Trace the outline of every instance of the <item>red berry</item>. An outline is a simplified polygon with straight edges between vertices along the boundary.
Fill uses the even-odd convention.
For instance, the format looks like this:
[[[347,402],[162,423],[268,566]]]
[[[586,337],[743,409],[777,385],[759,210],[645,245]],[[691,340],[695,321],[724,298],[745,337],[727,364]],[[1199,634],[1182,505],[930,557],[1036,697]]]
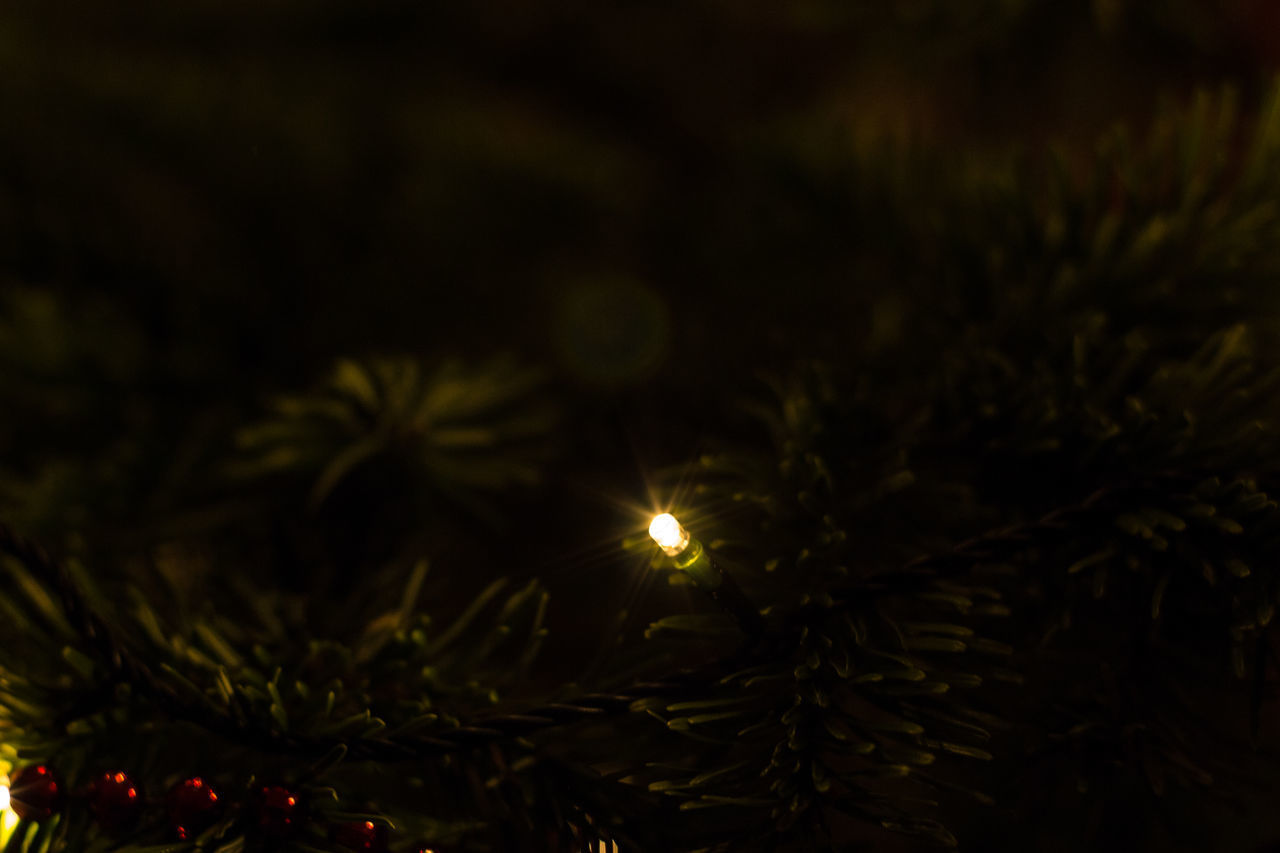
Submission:
[[[63,796],[62,788],[56,777],[50,769],[43,765],[32,765],[19,770],[12,778],[10,786],[10,809],[22,819],[39,821],[48,818],[61,807]]]
[[[388,834],[386,826],[369,821],[358,821],[337,825],[333,831],[333,838],[336,843],[353,850],[370,851],[386,851],[388,844]]]
[[[92,784],[89,799],[90,808],[100,826],[108,833],[116,834],[126,832],[135,824],[143,809],[144,799],[142,788],[123,772],[103,773]]]
[[[170,821],[178,837],[184,840],[190,839],[209,827],[216,821],[221,809],[221,804],[218,793],[202,778],[197,776],[186,779],[172,788],[167,797],[166,806]]]
[[[266,835],[280,837],[291,834],[301,822],[304,814],[304,809],[301,796],[281,786],[264,786],[258,790],[256,798],[256,818],[257,828]]]

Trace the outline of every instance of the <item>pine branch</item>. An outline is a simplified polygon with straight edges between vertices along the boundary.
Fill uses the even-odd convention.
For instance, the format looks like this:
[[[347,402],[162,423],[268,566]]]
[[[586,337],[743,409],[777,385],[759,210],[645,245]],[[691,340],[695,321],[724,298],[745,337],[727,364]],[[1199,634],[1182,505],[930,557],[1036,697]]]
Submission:
[[[112,677],[79,700],[66,718],[100,709],[114,695],[116,684],[127,684],[172,719],[190,723],[240,744],[269,753],[319,759],[342,747],[348,760],[386,762],[419,760],[480,748],[496,742],[510,741],[543,731],[605,716],[629,713],[634,702],[650,698],[676,695],[704,681],[708,672],[721,672],[731,661],[717,661],[699,670],[681,673],[661,682],[637,682],[606,693],[588,693],[510,713],[478,715],[467,724],[434,730],[431,734],[352,739],[291,734],[265,729],[227,714],[218,713],[206,702],[194,701],[160,677],[134,654],[88,604],[68,571],[43,548],[18,536],[0,523],[0,550],[16,558],[57,590],[72,626],[107,666]]]

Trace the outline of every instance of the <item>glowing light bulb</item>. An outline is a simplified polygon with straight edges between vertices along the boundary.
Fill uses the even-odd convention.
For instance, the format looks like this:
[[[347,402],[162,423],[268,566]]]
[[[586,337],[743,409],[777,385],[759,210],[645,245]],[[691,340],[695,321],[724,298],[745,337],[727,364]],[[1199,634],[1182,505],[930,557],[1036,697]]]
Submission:
[[[663,513],[654,517],[649,527],[649,534],[664,552],[669,556],[676,556],[683,552],[689,545],[690,537],[687,531],[674,516],[668,513]]]
[[[10,780],[7,775],[0,773],[0,847],[7,847],[21,818],[11,809]]]

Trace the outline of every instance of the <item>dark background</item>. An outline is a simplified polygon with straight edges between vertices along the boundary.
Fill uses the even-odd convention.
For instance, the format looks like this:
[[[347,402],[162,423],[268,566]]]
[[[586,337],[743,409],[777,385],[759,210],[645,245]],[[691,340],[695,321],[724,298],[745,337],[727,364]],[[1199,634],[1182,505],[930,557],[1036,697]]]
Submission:
[[[978,3],[814,3],[791,4],[379,3],[6,3],[1,39],[0,258],[10,281],[108,297],[140,318],[146,351],[176,381],[239,393],[308,379],[327,356],[366,350],[476,352],[511,348],[563,367],[568,384],[606,379],[611,400],[629,399],[653,373],[673,366],[693,384],[720,377],[720,370],[865,330],[864,291],[893,284],[874,265],[895,248],[873,245],[879,211],[834,201],[832,171],[876,171],[884,149],[1035,151],[1051,140],[1085,148],[1114,120],[1141,123],[1160,99],[1230,80],[1251,94],[1268,78],[1280,41],[1268,3],[1096,2],[1090,4]],[[597,322],[617,331],[608,354],[572,323],[573,306],[585,301]],[[587,353],[617,361],[609,366],[585,364]]]

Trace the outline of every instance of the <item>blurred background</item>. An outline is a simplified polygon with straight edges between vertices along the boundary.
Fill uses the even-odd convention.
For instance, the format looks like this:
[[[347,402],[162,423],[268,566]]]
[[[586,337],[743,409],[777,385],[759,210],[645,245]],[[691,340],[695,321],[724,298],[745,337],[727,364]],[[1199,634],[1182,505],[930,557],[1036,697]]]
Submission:
[[[468,353],[517,350],[557,368],[557,380],[620,403],[660,376],[704,377],[868,330],[865,302],[900,247],[878,244],[885,215],[868,183],[904,149],[980,151],[999,159],[1055,143],[1090,149],[1098,132],[1121,120],[1140,128],[1160,100],[1230,81],[1251,105],[1280,57],[1280,11],[1266,1],[1112,0],[1067,4],[1010,0],[878,2],[595,4],[573,2],[448,4],[409,2],[132,3],[122,7],[17,0],[7,4],[1,28],[0,257],[8,286],[39,287],[120,323],[119,363],[145,361],[151,377],[233,398],[312,378],[315,364],[360,350]]]

